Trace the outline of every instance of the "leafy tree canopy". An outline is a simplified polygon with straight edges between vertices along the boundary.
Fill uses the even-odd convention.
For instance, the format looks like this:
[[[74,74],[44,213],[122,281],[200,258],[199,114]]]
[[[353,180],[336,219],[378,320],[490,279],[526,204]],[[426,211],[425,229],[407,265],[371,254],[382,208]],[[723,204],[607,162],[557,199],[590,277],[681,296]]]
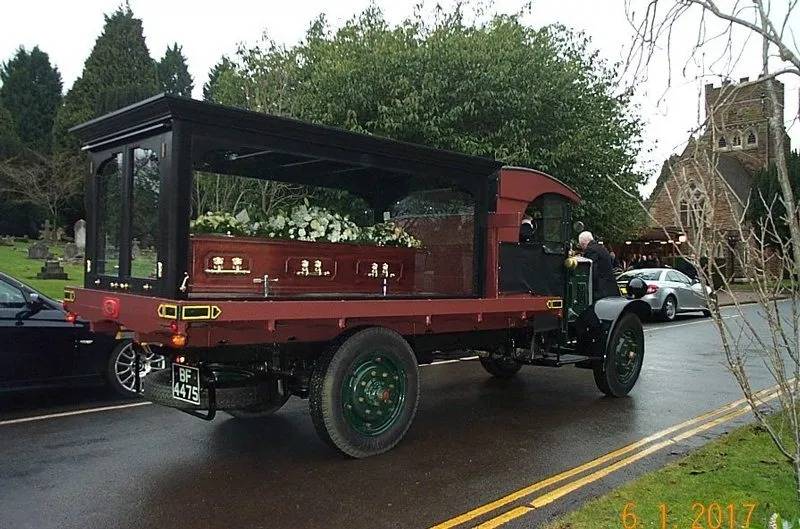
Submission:
[[[287,49],[268,41],[251,49],[239,49],[231,69],[224,58],[204,95],[218,102],[272,113],[496,159],[509,164],[533,167],[549,172],[577,190],[585,201],[578,213],[600,237],[622,239],[642,225],[641,207],[609,181],[609,176],[635,197],[645,177],[633,168],[640,148],[641,121],[632,112],[628,93],[616,93],[617,70],[601,61],[587,38],[558,25],[535,30],[522,24],[517,16],[495,16],[485,23],[466,23],[460,7],[450,13],[440,10],[432,24],[419,12],[398,26],[389,26],[379,9],[371,7],[333,32],[322,15],[312,23],[304,41]]]
[[[163,58],[158,63],[157,68],[158,78],[161,88],[165,93],[190,98],[193,88],[193,81],[188,69],[187,61],[182,52],[182,48],[176,42],[172,47],[168,47]]]
[[[128,5],[124,5],[105,17],[105,25],[85,63],[82,74],[64,98],[64,103],[57,115],[54,130],[55,148],[75,152],[79,146],[77,140],[67,130],[75,125],[158,93],[159,89],[155,63],[151,57],[144,39],[142,21],[136,18]]]
[[[45,153],[50,152],[52,140],[52,130],[55,113],[60,105],[62,96],[62,82],[60,72],[51,65],[48,55],[35,46],[30,52],[21,47],[9,61],[0,65],[0,99],[8,112],[20,141],[28,148]]]

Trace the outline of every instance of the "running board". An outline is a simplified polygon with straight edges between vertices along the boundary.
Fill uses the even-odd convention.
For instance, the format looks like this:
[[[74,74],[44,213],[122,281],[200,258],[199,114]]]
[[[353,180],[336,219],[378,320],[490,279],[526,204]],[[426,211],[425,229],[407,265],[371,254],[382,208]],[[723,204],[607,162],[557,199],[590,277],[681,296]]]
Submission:
[[[559,367],[567,365],[574,365],[581,368],[593,368],[596,362],[602,362],[602,358],[587,358],[586,356],[580,355],[565,354],[563,355],[539,358],[535,358],[528,362],[529,365],[552,367]]]

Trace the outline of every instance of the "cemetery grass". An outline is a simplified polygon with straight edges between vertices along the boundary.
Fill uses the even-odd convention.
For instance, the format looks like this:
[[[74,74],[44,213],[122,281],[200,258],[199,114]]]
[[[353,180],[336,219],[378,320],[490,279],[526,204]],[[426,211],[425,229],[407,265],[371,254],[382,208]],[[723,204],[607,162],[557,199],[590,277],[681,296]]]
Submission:
[[[47,296],[56,300],[62,300],[65,286],[79,286],[83,284],[83,268],[81,263],[75,264],[62,262],[63,268],[67,272],[69,280],[45,280],[37,279],[36,275],[41,269],[44,264],[43,260],[27,259],[27,247],[30,243],[15,243],[14,246],[0,246],[0,271],[9,275],[20,281],[29,285]],[[63,252],[63,247],[53,245],[50,250],[55,256],[61,256]]]

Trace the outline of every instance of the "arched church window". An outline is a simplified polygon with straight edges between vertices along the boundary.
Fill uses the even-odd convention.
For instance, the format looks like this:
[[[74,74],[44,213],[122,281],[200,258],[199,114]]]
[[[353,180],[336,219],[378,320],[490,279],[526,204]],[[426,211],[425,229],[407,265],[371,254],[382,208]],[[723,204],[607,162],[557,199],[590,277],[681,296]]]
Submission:
[[[746,145],[749,146],[753,146],[757,145],[757,136],[755,131],[751,129],[747,132],[746,141]]]
[[[737,132],[733,135],[732,140],[732,147],[735,148],[740,148],[742,145],[742,139],[741,134]]]
[[[719,138],[717,142],[718,146],[719,149],[723,149],[727,148],[727,141],[724,135],[720,134]]]
[[[683,228],[697,228],[700,223],[703,222],[702,216],[704,211],[704,201],[703,192],[698,188],[694,182],[690,182],[682,192],[679,204],[680,221]]]

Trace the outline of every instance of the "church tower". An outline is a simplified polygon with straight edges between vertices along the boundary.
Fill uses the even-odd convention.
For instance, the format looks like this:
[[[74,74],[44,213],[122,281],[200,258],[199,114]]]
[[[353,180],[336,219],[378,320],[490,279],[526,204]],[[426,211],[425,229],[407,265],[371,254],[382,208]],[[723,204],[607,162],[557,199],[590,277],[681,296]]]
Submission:
[[[709,119],[703,139],[713,146],[713,150],[719,154],[727,154],[735,158],[752,174],[769,165],[773,160],[771,151],[773,135],[777,133],[785,134],[785,130],[771,130],[768,119],[772,112],[772,103],[764,80],[746,86],[750,78],[742,78],[737,85],[727,81],[718,87],[708,83],[705,87],[705,102],[706,114]],[[777,93],[780,115],[783,116],[784,100],[784,85],[780,82],[773,79],[773,86]]]

